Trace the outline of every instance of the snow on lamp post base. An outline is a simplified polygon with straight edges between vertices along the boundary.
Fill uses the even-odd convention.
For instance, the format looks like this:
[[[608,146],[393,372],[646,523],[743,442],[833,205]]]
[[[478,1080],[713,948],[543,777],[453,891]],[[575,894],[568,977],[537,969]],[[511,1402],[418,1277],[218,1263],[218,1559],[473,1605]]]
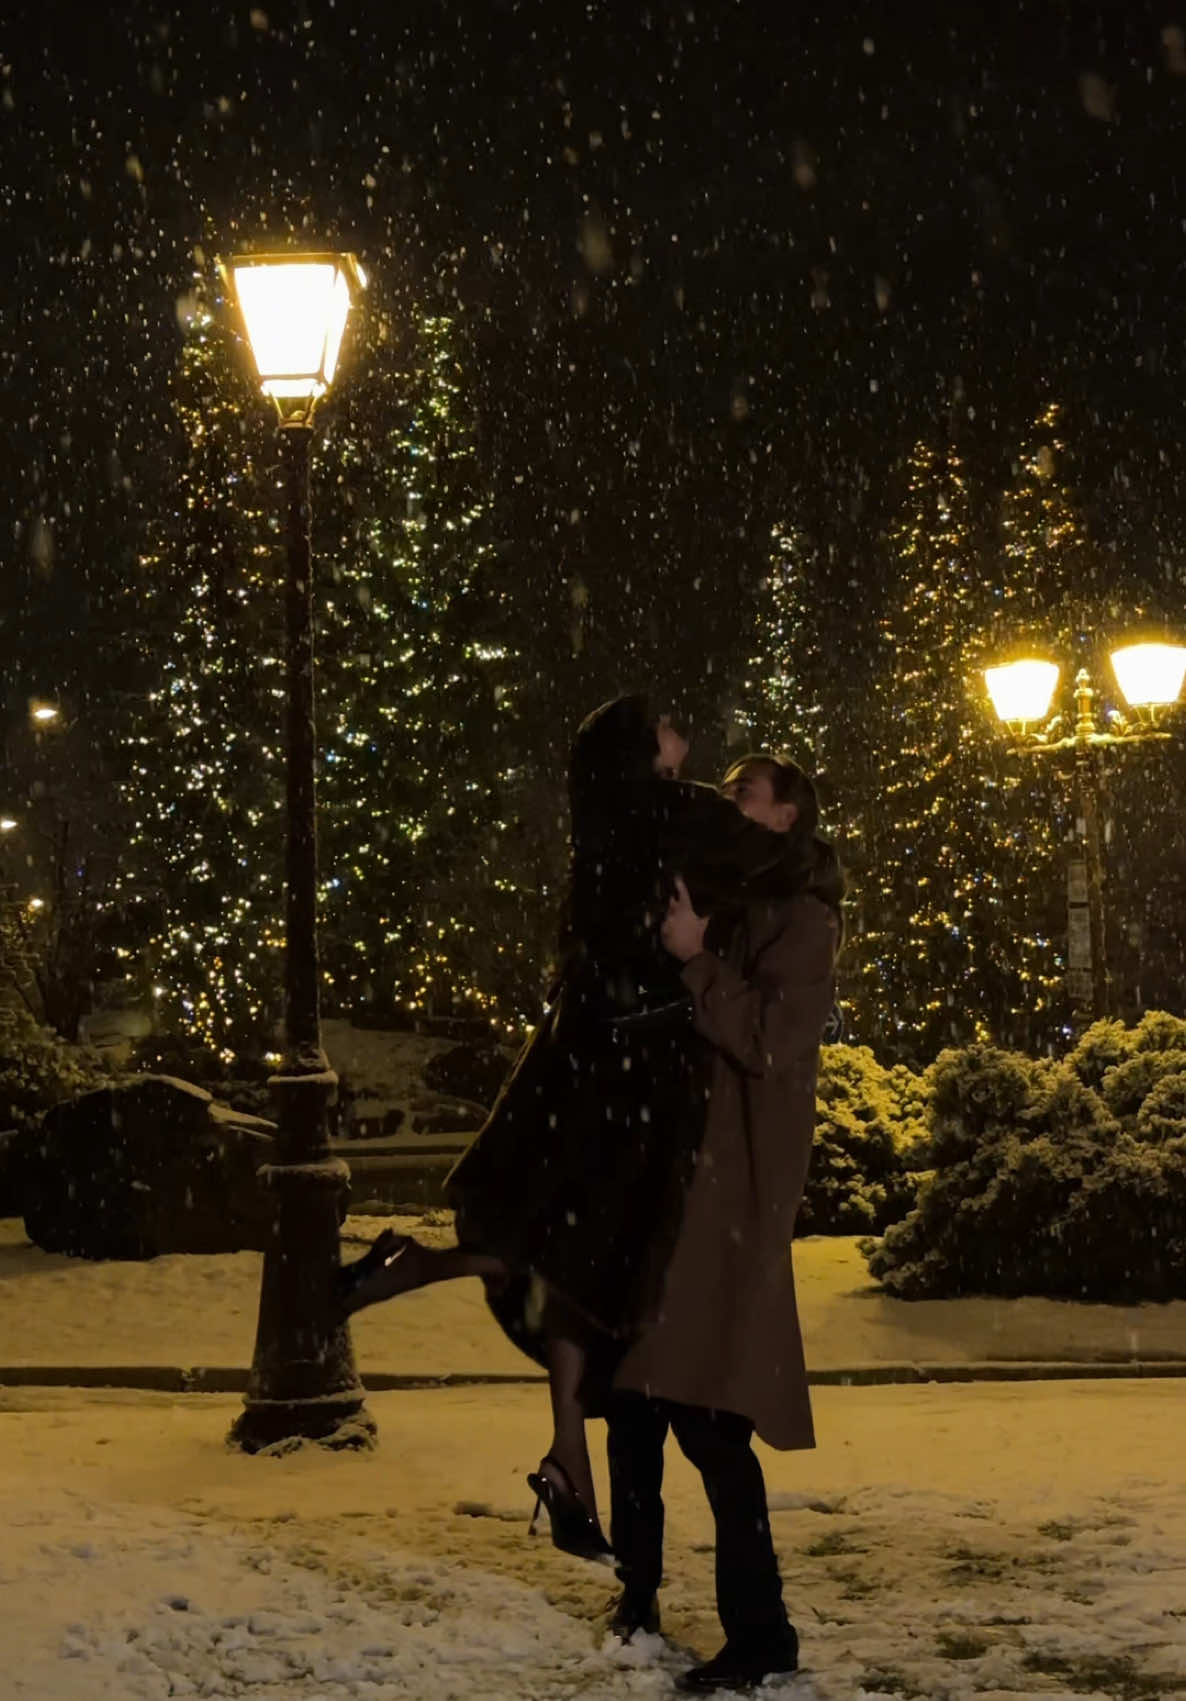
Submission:
[[[259,1174],[272,1202],[271,1240],[265,1250],[256,1341],[244,1408],[231,1430],[231,1441],[248,1452],[309,1440],[343,1448],[372,1445],[376,1428],[366,1412],[349,1330],[336,1304],[341,1206],[349,1180],[348,1166],[330,1156],[329,1115],[339,1084],[321,1045],[316,924],[315,688],[313,634],[310,472],[313,411],[332,379],[352,300],[365,281],[352,255],[281,255],[244,258],[221,270],[241,315],[263,392],[274,399],[280,419],[287,506],[286,592],[287,784],[285,1047],[280,1072],[269,1081],[277,1108],[276,1159]]]

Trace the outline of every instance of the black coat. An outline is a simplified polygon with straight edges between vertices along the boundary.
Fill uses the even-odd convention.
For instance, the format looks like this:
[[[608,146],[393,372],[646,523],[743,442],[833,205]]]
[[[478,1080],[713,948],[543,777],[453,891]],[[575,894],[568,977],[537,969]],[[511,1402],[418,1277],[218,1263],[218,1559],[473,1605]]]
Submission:
[[[710,788],[648,777],[601,792],[592,809],[574,810],[574,858],[560,978],[544,1020],[526,1044],[486,1123],[448,1179],[461,1244],[501,1257],[515,1275],[490,1301],[505,1330],[535,1358],[543,1354],[538,1316],[531,1316],[530,1298],[540,1285],[609,1341],[628,1337],[648,1304],[648,1273],[661,1272],[678,1233],[683,1200],[703,1130],[708,1056],[691,1023],[691,1005],[676,962],[662,947],[659,930],[677,873],[685,879],[698,912],[728,915],[759,889],[765,897],[787,890],[786,839],[753,824]]]

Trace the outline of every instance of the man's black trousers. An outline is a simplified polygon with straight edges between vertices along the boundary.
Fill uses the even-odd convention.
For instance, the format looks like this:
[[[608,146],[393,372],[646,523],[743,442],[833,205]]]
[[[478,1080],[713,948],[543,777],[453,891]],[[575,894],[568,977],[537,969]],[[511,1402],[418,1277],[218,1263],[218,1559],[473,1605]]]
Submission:
[[[628,1599],[645,1608],[659,1588],[662,1574],[664,1519],[662,1495],[664,1442],[670,1429],[688,1460],[700,1471],[716,1524],[716,1588],[718,1611],[728,1644],[739,1649],[775,1647],[786,1640],[788,1624],[771,1536],[764,1478],[751,1444],[753,1424],[738,1415],[625,1393],[615,1395],[607,1413],[612,1505],[611,1540]]]

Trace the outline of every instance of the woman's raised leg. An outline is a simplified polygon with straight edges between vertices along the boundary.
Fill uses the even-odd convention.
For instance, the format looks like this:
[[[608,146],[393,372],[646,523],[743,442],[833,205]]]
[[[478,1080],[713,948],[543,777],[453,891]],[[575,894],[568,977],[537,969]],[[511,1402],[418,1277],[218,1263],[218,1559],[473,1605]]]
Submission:
[[[505,1264],[498,1258],[458,1247],[430,1248],[410,1236],[384,1230],[364,1257],[341,1270],[342,1307],[348,1315],[399,1294],[440,1282],[468,1277],[497,1278],[506,1274]]]

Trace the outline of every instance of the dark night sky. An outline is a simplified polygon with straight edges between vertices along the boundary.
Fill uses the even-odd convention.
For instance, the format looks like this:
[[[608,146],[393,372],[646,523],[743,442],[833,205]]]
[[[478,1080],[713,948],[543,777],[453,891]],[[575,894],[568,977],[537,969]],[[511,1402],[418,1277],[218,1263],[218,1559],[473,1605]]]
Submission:
[[[794,504],[828,541],[843,581],[874,585],[895,467],[920,430],[950,427],[986,469],[1003,466],[1044,391],[1066,400],[1082,498],[1118,569],[1155,581],[1183,560],[1180,479],[1186,38],[1169,6],[962,5],[956,14],[908,5],[478,5],[129,6],[82,19],[54,1],[29,11],[6,43],[0,129],[6,242],[0,259],[3,449],[0,530],[29,627],[66,670],[76,630],[102,625],[104,576],[118,571],[121,526],[160,450],[165,373],[176,349],[174,302],[187,286],[193,253],[295,234],[357,246],[392,303],[440,295],[462,303],[506,550],[546,620],[575,573],[591,587],[590,651],[564,690],[596,691],[633,672],[677,685],[704,680],[755,565],[770,514]],[[28,567],[37,514],[54,528],[53,573]],[[670,658],[671,609],[682,611],[679,665]]]

